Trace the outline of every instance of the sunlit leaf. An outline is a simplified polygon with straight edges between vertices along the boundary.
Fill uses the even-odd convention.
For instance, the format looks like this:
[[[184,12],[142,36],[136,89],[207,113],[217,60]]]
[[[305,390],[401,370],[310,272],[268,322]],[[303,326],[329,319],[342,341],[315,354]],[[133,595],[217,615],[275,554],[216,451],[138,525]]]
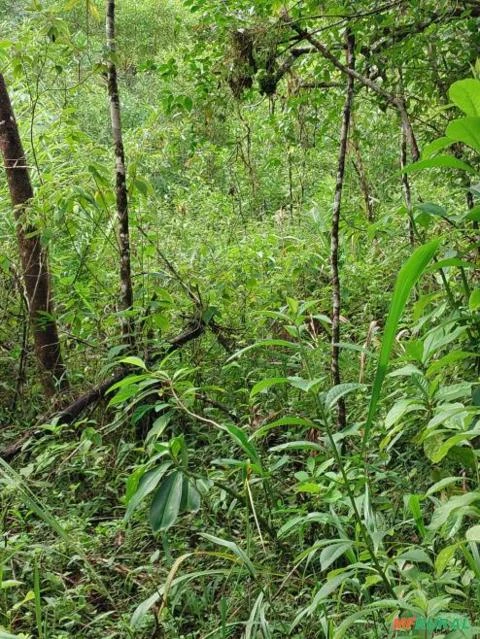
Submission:
[[[468,116],[480,116],[480,81],[473,78],[468,78],[454,82],[450,87],[448,93],[450,100]]]
[[[411,291],[439,247],[439,240],[435,240],[417,248],[400,270],[395,286],[386,322],[379,359],[371,393],[364,435],[364,445],[366,444],[372,426],[384,379],[387,372],[390,355],[397,331],[398,324]]]
[[[429,168],[451,168],[465,171],[469,173],[475,174],[476,172],[469,164],[449,155],[440,155],[424,160],[420,160],[405,167],[405,173],[411,173]]]

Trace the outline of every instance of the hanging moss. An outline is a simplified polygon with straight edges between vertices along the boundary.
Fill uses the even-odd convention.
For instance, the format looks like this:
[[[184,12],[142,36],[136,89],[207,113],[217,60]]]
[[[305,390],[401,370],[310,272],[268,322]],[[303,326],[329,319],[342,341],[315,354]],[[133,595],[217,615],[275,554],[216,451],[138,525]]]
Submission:
[[[228,61],[230,70],[227,81],[235,97],[240,98],[244,90],[251,88],[256,77],[257,79],[260,93],[270,96],[274,94],[279,80],[277,57],[277,46],[280,35],[278,29],[267,28],[263,25],[250,28],[243,28],[232,31],[231,36],[231,46],[228,55]]]

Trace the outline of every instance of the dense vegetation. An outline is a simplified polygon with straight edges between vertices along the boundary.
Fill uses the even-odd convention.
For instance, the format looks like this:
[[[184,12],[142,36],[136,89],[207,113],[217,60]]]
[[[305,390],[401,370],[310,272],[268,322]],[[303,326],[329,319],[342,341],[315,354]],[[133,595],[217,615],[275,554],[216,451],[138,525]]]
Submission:
[[[480,634],[480,382],[480,161],[480,7],[477,0],[299,0],[123,0],[19,0],[0,0],[0,145],[5,167],[0,184],[0,527],[0,638],[291,638],[474,637]]]

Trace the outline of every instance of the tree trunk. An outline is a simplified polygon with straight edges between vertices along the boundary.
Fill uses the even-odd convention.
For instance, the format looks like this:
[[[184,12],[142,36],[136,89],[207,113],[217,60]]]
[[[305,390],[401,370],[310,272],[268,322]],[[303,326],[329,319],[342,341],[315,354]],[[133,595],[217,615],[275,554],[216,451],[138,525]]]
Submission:
[[[22,268],[22,273],[28,305],[28,311],[33,330],[36,355],[38,360],[43,388],[47,396],[52,397],[58,388],[65,389],[68,385],[61,353],[54,312],[47,253],[41,242],[40,235],[34,224],[28,220],[28,206],[34,196],[24,152],[3,75],[0,74],[0,149],[3,156],[10,194],[15,213],[17,237]]]
[[[126,181],[126,169],[124,148],[122,135],[120,105],[115,58],[116,51],[115,38],[115,0],[107,0],[106,29],[107,46],[109,55],[108,66],[108,92],[116,168],[116,199],[118,238],[120,257],[120,294],[119,307],[122,312],[122,333],[127,344],[134,345],[134,329],[132,320],[127,314],[133,305],[133,291],[131,275],[129,225],[128,206],[128,197]]]
[[[403,125],[401,128],[400,151],[400,158],[401,178],[405,204],[407,211],[409,223],[409,241],[412,248],[415,244],[415,233],[413,213],[411,194],[410,184],[408,176],[404,170],[407,164],[407,136]]]
[[[314,35],[303,28],[289,17],[286,12],[284,19],[289,26],[303,39],[307,40],[312,46],[316,48],[323,57],[328,60],[338,69],[351,78],[356,80],[364,86],[370,89],[378,95],[384,98],[387,103],[398,110],[411,152],[414,162],[419,156],[419,150],[403,97],[399,97],[389,93],[372,80],[358,72],[353,68],[343,64],[328,50],[326,46],[314,37]]]
[[[401,127],[400,156],[400,162],[402,185],[406,207],[409,219],[409,240],[412,247],[415,245],[415,226],[411,195],[411,190],[408,176],[404,169],[407,165],[408,161],[407,147],[410,146],[412,162],[419,161],[420,155],[414,132],[409,119],[405,108],[404,111],[400,113]],[[400,102],[405,105],[403,78],[402,69],[399,69],[399,76]]]
[[[341,383],[339,362],[340,320],[341,300],[340,281],[338,263],[339,241],[339,228],[341,205],[345,168],[345,164],[354,88],[354,80],[352,75],[348,75],[347,82],[347,91],[343,111],[340,138],[340,145],[332,216],[331,239],[331,252],[330,256],[332,287],[332,335],[331,368],[333,382],[336,386]],[[355,44],[353,33],[347,32],[347,67],[353,70],[355,62],[354,50]],[[346,425],[346,407],[342,397],[338,403],[338,426],[343,429]]]
[[[365,168],[358,141],[354,130],[352,131],[351,142],[354,158],[352,161],[353,166],[358,176],[365,204],[365,212],[367,215],[368,222],[374,222],[374,213],[372,199],[370,194],[370,190]]]

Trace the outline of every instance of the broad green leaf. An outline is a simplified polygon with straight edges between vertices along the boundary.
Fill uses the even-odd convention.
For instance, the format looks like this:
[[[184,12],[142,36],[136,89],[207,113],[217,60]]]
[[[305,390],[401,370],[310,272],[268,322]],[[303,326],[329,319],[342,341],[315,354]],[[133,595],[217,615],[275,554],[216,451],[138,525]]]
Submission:
[[[466,117],[451,121],[446,130],[447,135],[456,141],[462,142],[480,153],[480,117]]]
[[[445,441],[438,445],[428,451],[430,460],[434,463],[439,463],[448,453],[451,448],[463,442],[465,442],[476,437],[480,434],[477,431],[472,433],[460,433],[453,436],[449,438]]]
[[[321,485],[316,483],[310,482],[302,482],[295,487],[296,492],[312,494],[317,494],[321,493],[324,489]]]
[[[446,477],[432,485],[425,494],[426,497],[430,496],[436,492],[441,490],[455,482],[462,481],[462,477]]]
[[[423,345],[423,362],[428,362],[433,355],[452,342],[457,342],[459,337],[465,332],[465,326],[458,326],[451,331],[441,327],[435,328],[426,335]]]
[[[346,552],[355,543],[352,541],[343,541],[339,543],[334,543],[328,546],[321,551],[320,558],[321,568],[324,572],[335,560]]]
[[[438,554],[435,560],[435,573],[437,577],[441,576],[445,570],[445,569],[455,554],[456,551],[460,545],[457,543],[446,547],[441,550]]]
[[[396,369],[388,374],[389,377],[409,377],[409,378],[413,375],[421,375],[422,373],[419,368],[412,364],[408,364],[398,369]],[[423,343],[421,349],[417,347],[415,355],[421,358],[423,354]],[[412,356],[411,351],[408,355]],[[409,346],[408,342],[406,346]],[[409,350],[412,351],[411,347]]]
[[[419,203],[415,205],[415,209],[417,209],[429,215],[441,217],[445,219],[449,219],[448,214],[445,208],[434,203],[430,202],[426,202],[424,203]]]
[[[200,509],[200,505],[201,501],[200,494],[193,482],[194,481],[184,476],[183,481],[182,494],[180,506],[180,512],[196,512]]]
[[[173,471],[162,483],[154,496],[150,510],[150,522],[154,532],[166,530],[174,524],[179,514],[183,489],[183,474],[178,471]]]
[[[291,533],[298,532],[298,529],[309,523],[315,523],[326,524],[331,523],[330,515],[326,513],[312,512],[304,516],[299,515],[291,518],[284,524],[280,528],[277,533],[277,537],[280,538],[284,537]]]
[[[424,147],[421,153],[421,160],[426,160],[430,158],[440,151],[447,147],[452,145],[455,142],[449,138],[445,136],[436,139]]]
[[[160,466],[145,473],[140,480],[136,491],[128,502],[128,504],[124,519],[128,521],[134,511],[146,496],[154,490],[170,466],[171,462],[165,462]]]
[[[324,401],[326,409],[329,410],[333,408],[341,398],[347,394],[357,390],[364,389],[366,385],[359,383],[343,383],[345,384],[340,384],[331,388],[327,393]]]
[[[290,376],[292,377],[288,377],[288,381],[290,385],[303,391],[308,393],[312,389],[319,385],[323,380],[323,378],[318,378],[311,380],[303,379],[305,378]]]
[[[278,385],[287,384],[288,382],[287,378],[281,377],[275,377],[273,378],[267,378],[260,381],[255,384],[252,389],[250,393],[250,397],[252,398],[270,388],[273,386]]]
[[[109,401],[108,406],[116,406],[134,397],[139,394],[141,390],[137,384],[130,384],[122,387]]]
[[[434,272],[440,269],[451,267],[471,268],[475,268],[475,263],[471,262],[457,258],[444,258],[446,259],[439,260],[430,265],[427,269],[427,272]]]
[[[351,351],[363,353],[369,356],[373,356],[373,352],[363,347],[356,344],[354,344],[343,342],[338,342],[334,344],[334,345],[344,350],[349,350]]]
[[[122,358],[119,363],[123,363],[142,368],[142,369],[147,370],[147,368],[144,362],[141,358],[134,356],[127,356],[129,357]]]
[[[403,417],[407,414],[414,411],[421,411],[426,410],[424,406],[412,399],[401,399],[392,406],[385,419],[385,427],[388,429],[392,427],[395,424]]]
[[[436,394],[436,399],[440,401],[446,402],[450,402],[459,399],[471,396],[472,382],[461,382],[459,383],[440,387]]]
[[[107,394],[112,392],[114,390],[135,384],[140,381],[142,381],[148,378],[148,375],[144,374],[139,374],[133,375],[133,374],[127,376],[109,387],[107,391]]]
[[[469,541],[476,542],[480,543],[480,525],[475,525],[467,530],[466,533],[466,539]]]
[[[434,416],[428,422],[420,437],[420,441],[427,439],[433,434],[439,425],[445,428],[460,428],[463,433],[466,426],[465,421],[469,414],[468,410],[463,404],[458,402],[459,403],[444,404],[440,404]]]
[[[164,431],[168,425],[172,417],[172,412],[168,412],[158,417],[153,423],[152,426],[147,435],[145,441],[147,442],[151,439],[155,437],[159,437]]]
[[[331,594],[347,579],[351,576],[352,572],[344,572],[333,577],[327,580],[323,585],[317,592],[310,606],[311,611],[314,612],[320,602],[325,599]]]
[[[153,194],[154,192],[153,188],[147,179],[142,177],[137,176],[134,181],[134,186],[142,195],[146,197],[150,194]]]
[[[477,205],[466,214],[464,218],[466,220],[476,221],[480,221],[480,205]]]
[[[478,289],[473,290],[469,298],[469,307],[470,311],[474,312],[478,310],[480,307],[480,288],[476,288]]]
[[[450,100],[468,116],[480,116],[480,81],[472,78],[466,78],[453,83],[450,87],[448,93]]]
[[[372,389],[365,428],[364,441],[364,446],[366,445],[375,414],[383,383],[387,370],[391,352],[400,319],[409,296],[413,288],[437,250],[439,245],[439,240],[434,240],[417,248],[400,270],[395,286],[386,322],[379,359]]]
[[[431,566],[433,565],[431,559],[427,553],[423,549],[419,548],[413,548],[402,552],[398,555],[396,559],[403,560],[415,563],[425,563]]]
[[[441,505],[434,511],[429,528],[434,531],[438,529],[445,524],[451,514],[461,509],[466,509],[474,503],[480,500],[480,492],[471,492],[451,497],[446,503]]]
[[[248,438],[244,431],[239,427],[233,424],[225,424],[224,428],[231,436],[235,441],[243,450],[247,455],[252,462],[256,464],[261,468],[260,458],[256,449],[252,442]]]
[[[358,628],[357,621],[360,621],[363,626],[365,625],[366,617],[378,610],[384,609],[388,611],[402,609],[409,609],[408,603],[406,604],[401,600],[382,599],[366,605],[365,605],[359,610],[351,614],[338,625],[332,635],[332,639],[343,639],[349,630],[355,623]],[[347,634],[347,637],[359,636],[355,632]],[[386,617],[385,612],[381,617]]]
[[[429,168],[451,168],[465,171],[473,174],[477,173],[470,165],[450,155],[440,155],[435,157],[424,160],[420,160],[405,167],[404,172],[406,173],[410,173]]]

